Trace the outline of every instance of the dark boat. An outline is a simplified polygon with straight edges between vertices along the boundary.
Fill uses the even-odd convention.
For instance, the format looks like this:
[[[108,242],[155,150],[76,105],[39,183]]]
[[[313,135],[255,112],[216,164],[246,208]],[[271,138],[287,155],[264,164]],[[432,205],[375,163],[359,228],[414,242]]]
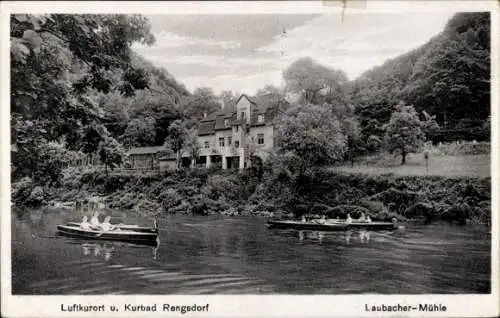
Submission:
[[[288,229],[308,230],[321,231],[338,231],[359,229],[376,230],[393,230],[397,228],[396,224],[388,222],[357,222],[347,223],[343,221],[339,221],[331,223],[305,222],[288,220],[268,220],[267,224],[269,225],[269,228]]]
[[[136,244],[151,245],[153,246],[157,244],[158,230],[156,229],[149,228],[149,231],[137,231],[126,229],[122,229],[114,231],[106,231],[106,232],[94,230],[85,230],[73,224],[75,223],[71,223],[64,225],[58,225],[57,228],[60,234],[67,236],[86,239],[117,241],[127,242]]]
[[[114,224],[112,225],[116,228],[120,228],[118,229],[123,230],[138,232],[153,233],[157,233],[158,231],[157,229],[149,227],[142,227],[135,225],[118,224]],[[69,222],[65,224],[69,226],[80,227],[80,223],[76,222]]]

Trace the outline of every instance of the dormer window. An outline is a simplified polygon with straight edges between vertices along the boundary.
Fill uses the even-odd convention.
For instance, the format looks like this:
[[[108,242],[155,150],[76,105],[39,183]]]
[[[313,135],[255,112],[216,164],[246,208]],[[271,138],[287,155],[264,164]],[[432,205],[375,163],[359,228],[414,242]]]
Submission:
[[[264,115],[258,115],[257,122],[259,123],[263,123],[264,121]]]

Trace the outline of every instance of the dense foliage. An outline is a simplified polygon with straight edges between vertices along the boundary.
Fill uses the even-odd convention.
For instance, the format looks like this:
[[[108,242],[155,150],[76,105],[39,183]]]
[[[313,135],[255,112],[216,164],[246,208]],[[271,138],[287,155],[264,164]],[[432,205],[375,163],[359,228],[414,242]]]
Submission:
[[[130,46],[136,42],[151,44],[155,41],[147,19],[139,15],[29,15],[20,14],[11,16],[11,110],[12,176],[14,181],[26,175],[43,184],[49,179],[55,182],[61,177],[61,169],[74,158],[87,154],[98,154],[106,168],[119,165],[123,151],[120,140],[127,148],[134,146],[148,145],[152,142],[162,144],[166,136],[166,128],[171,121],[181,117],[176,105],[189,93],[164,70],[156,68],[150,63],[134,54]],[[41,177],[44,170],[49,176]],[[55,147],[60,151],[48,150]]]
[[[458,13],[447,24],[444,31],[422,46],[406,54],[386,62],[381,66],[369,70],[349,85],[353,103],[360,118],[362,136],[365,141],[372,136],[384,136],[384,123],[388,122],[397,104],[401,101],[414,106],[418,113],[424,111],[436,116],[437,123],[442,127],[441,131],[431,134],[430,139],[437,141],[452,141],[456,139],[489,140],[489,129],[483,126],[490,112],[490,13]]]
[[[380,150],[399,151],[403,164],[407,153],[420,149],[426,139],[461,139],[465,136],[480,140],[489,138],[490,127],[489,108],[489,15],[485,13],[462,13],[452,17],[443,32],[421,47],[368,71],[355,81],[349,82],[344,72],[321,64],[308,57],[296,60],[283,73],[284,89],[266,85],[250,97],[260,105],[276,107],[275,146],[268,161],[238,174],[211,169],[186,171],[181,169],[181,157],[186,156],[195,162],[199,154],[198,121],[206,115],[221,110],[234,110],[239,93],[224,91],[217,95],[209,88],[198,88],[191,94],[164,69],[156,67],[132,51],[132,44],[138,42],[150,44],[154,41],[147,18],[137,15],[13,15],[11,19],[11,101],[13,201],[33,206],[58,201],[72,201],[95,195],[106,197],[109,207],[171,213],[230,214],[270,211],[293,211],[296,216],[307,213],[344,217],[349,212],[355,217],[362,212],[370,214],[373,219],[386,220],[393,216],[414,218],[489,221],[490,184],[487,179],[401,178],[334,174],[323,167],[348,158],[353,165],[355,157]],[[107,171],[122,164],[125,152],[133,147],[166,145],[167,155],[176,155],[178,171],[163,174],[139,175]],[[66,167],[76,158],[97,155],[105,169],[83,170]],[[487,149],[487,144],[474,143],[470,146],[444,150],[460,153]],[[250,139],[247,151],[251,157],[255,148]]]

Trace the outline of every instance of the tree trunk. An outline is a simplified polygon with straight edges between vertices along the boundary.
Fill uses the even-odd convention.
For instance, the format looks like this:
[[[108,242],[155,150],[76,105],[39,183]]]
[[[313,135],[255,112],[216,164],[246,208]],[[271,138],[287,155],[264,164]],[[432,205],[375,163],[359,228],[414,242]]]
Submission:
[[[180,169],[180,151],[177,151],[176,154],[176,165],[177,169]]]
[[[406,152],[402,152],[402,158],[401,165],[405,165],[406,163],[406,158],[407,154]]]

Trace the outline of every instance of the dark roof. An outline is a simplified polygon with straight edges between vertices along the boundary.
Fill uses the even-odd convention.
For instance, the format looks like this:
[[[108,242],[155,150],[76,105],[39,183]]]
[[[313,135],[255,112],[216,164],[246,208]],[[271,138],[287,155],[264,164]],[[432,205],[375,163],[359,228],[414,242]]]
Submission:
[[[221,114],[216,117],[215,121],[215,125],[214,129],[217,130],[224,130],[231,129],[231,124],[235,119],[236,121],[236,112],[234,111],[235,112]],[[227,125],[224,124],[224,120],[225,122],[227,119]]]
[[[221,110],[210,114],[201,120],[200,121],[198,132],[199,136],[202,136],[214,134],[216,130],[226,130],[231,129],[231,126],[236,125],[240,125],[244,122],[241,120],[237,120],[237,111],[227,111]],[[250,126],[259,126],[272,124],[273,121],[277,112],[276,106],[268,103],[265,105],[260,105],[243,93],[237,100],[236,105],[244,96],[254,106],[250,115]],[[258,121],[259,115],[264,115],[264,122],[260,123]],[[225,120],[228,120],[227,126],[223,124]]]
[[[235,104],[236,105],[238,104],[240,100],[244,97],[251,103],[255,105],[257,105],[256,101],[255,101],[251,98],[245,94],[242,94],[238,99]]]
[[[200,136],[209,135],[214,133],[215,121],[215,117],[214,120],[211,120],[201,121],[198,128],[198,135]]]
[[[150,154],[155,154],[161,151],[168,150],[163,146],[150,146],[148,147],[139,147],[131,148],[128,152],[129,155],[133,155]]]
[[[173,154],[171,155],[163,156],[157,159],[160,161],[174,161],[176,160],[176,156]]]

